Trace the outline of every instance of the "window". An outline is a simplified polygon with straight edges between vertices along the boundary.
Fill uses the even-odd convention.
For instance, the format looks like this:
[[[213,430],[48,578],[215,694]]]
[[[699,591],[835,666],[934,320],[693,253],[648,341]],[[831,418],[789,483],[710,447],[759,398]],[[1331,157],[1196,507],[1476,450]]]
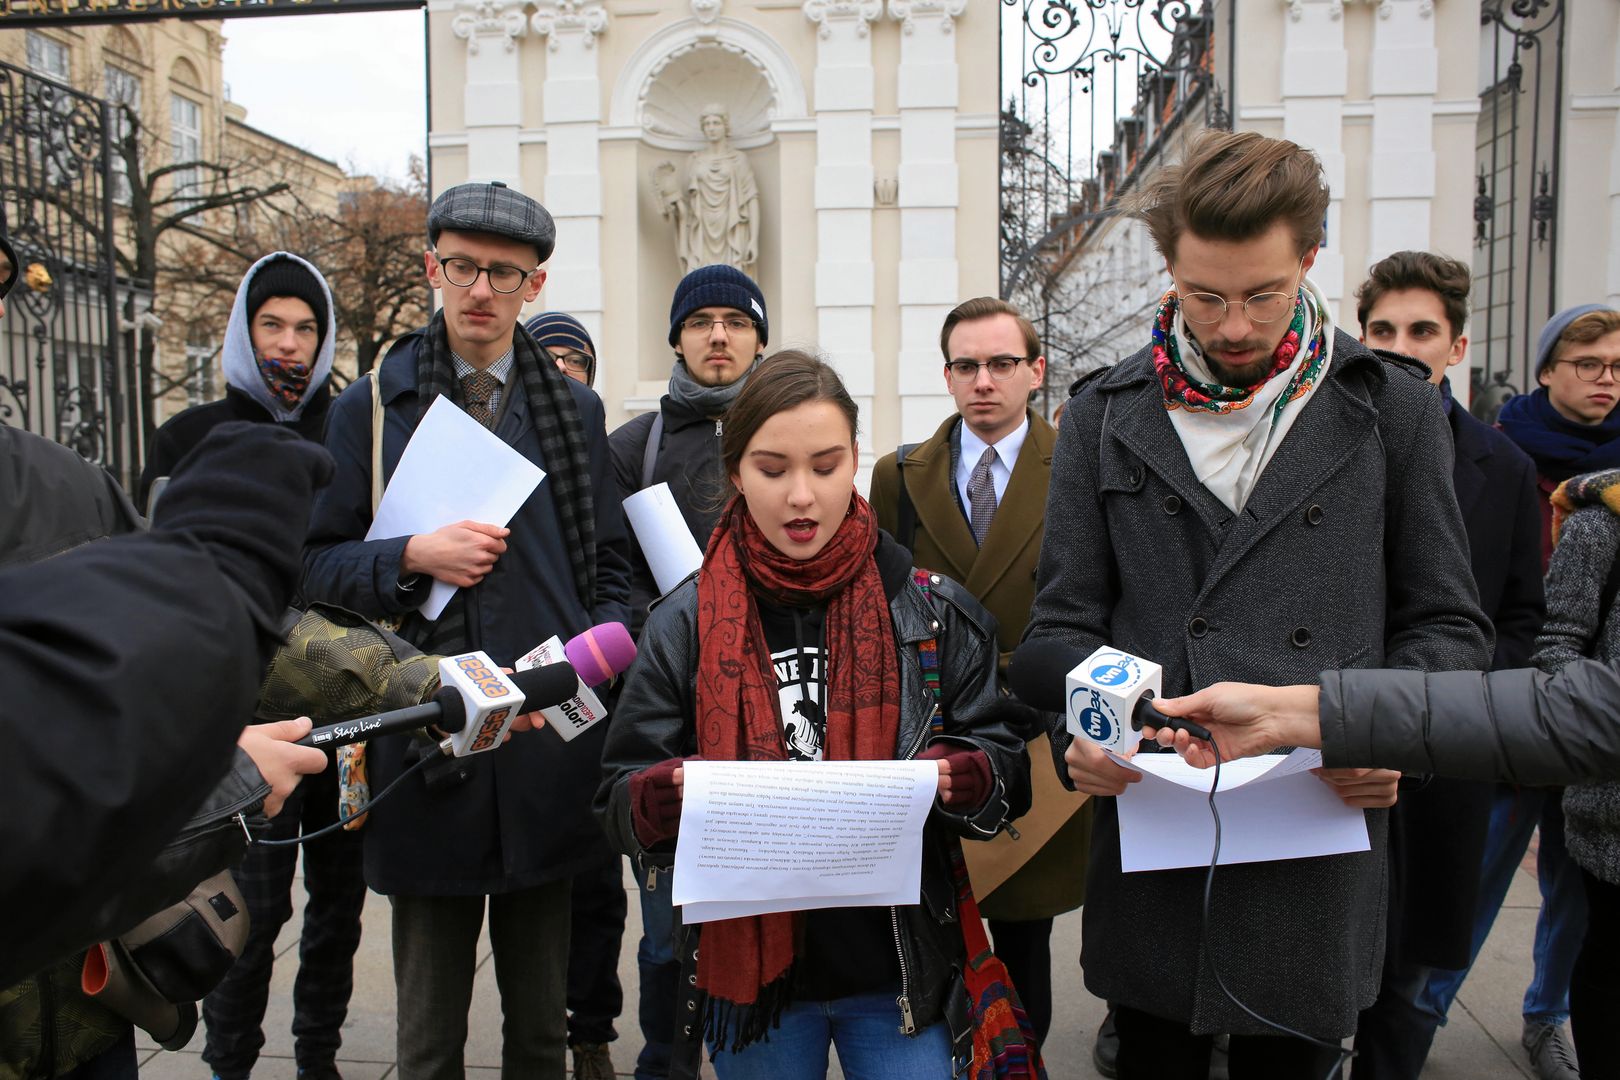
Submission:
[[[38,31],[28,30],[26,48],[29,67],[37,73],[64,82],[69,81],[69,51],[66,45]]]
[[[178,94],[171,94],[170,122],[174,164],[200,160],[202,156],[201,107],[195,102]],[[195,197],[201,194],[201,171],[192,167],[179,170],[172,174],[174,194],[178,197]]]
[[[188,405],[195,405],[215,400],[215,377],[217,348],[209,328],[205,323],[197,322],[188,328],[185,350],[186,365],[185,384]]]
[[[115,144],[112,150],[112,178],[114,198],[121,205],[128,205],[131,199],[132,191],[125,161],[122,156],[120,148],[134,126],[132,116],[139,117],[141,98],[141,81],[139,77],[121,68],[108,64],[104,70],[105,96],[112,108],[112,130],[110,134]]]

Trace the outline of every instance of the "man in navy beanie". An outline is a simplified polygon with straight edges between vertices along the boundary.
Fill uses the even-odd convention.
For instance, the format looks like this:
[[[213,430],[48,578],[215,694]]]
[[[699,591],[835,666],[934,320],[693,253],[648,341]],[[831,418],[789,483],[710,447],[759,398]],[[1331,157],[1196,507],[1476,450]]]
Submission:
[[[761,289],[748,275],[730,266],[716,264],[690,271],[677,286],[671,306],[668,340],[676,355],[671,377],[658,411],[636,417],[611,433],[609,440],[620,493],[624,497],[662,482],[667,483],[699,549],[705,548],[718,518],[726,479],[719,454],[724,415],[762,355],[768,340],[768,313]],[[639,1080],[668,1076],[680,964],[676,958],[668,875],[648,868],[641,892],[644,932],[638,951],[641,990],[639,1014],[644,1043],[634,1074]],[[632,555],[632,630],[638,634],[658,589],[638,544]]]

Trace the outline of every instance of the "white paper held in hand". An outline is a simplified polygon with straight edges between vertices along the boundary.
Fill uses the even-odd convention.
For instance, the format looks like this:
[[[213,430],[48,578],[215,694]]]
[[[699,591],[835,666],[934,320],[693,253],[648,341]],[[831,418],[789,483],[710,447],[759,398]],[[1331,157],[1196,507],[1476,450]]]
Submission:
[[[703,554],[693,538],[667,483],[659,483],[635,493],[624,500],[624,511],[652,573],[660,595],[667,593],[701,566]]]
[[[463,520],[506,526],[547,474],[468,415],[448,397],[440,395],[422,418],[388,482],[366,541],[428,533]],[[457,587],[435,579],[420,609],[425,618],[437,620]]]
[[[939,776],[936,762],[904,761],[740,762],[691,760],[684,765],[682,812],[676,851],[672,901],[682,907],[683,922],[694,923],[774,912],[840,907],[915,904],[920,898],[922,828],[934,801]]]
[[[560,705],[540,710],[547,722],[547,728],[554,731],[566,741],[571,741],[578,735],[606,717],[607,711],[592,690],[580,680],[575,697]],[[553,636],[517,660],[514,665],[515,670],[520,671],[568,660],[563,643],[557,635]]]

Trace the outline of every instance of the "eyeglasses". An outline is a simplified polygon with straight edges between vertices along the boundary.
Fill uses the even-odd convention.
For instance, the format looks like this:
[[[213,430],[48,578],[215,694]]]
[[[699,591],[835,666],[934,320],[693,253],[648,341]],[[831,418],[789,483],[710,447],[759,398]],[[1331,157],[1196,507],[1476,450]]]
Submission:
[[[1200,325],[1211,325],[1223,322],[1232,303],[1241,303],[1246,318],[1253,324],[1265,324],[1277,321],[1291,312],[1300,285],[1297,280],[1295,288],[1290,291],[1267,292],[1256,294],[1240,302],[1227,300],[1218,295],[1202,292],[1184,293],[1179,299],[1181,313],[1188,322]],[[1299,277],[1303,278],[1303,262],[1302,258]]]
[[[444,258],[433,252],[443,270],[445,279],[451,284],[465,289],[474,286],[480,274],[486,275],[492,290],[501,294],[510,294],[519,291],[539,266],[528,270],[505,264],[496,264],[484,267],[467,258],[459,257]]]
[[[739,334],[754,329],[756,325],[754,321],[745,317],[733,316],[717,319],[700,315],[691,317],[683,321],[683,330],[687,332],[708,334],[717,323],[723,326],[728,334]]]
[[[953,360],[944,365],[952,380],[959,383],[969,383],[977,380],[980,369],[987,367],[992,378],[998,381],[1004,381],[1012,376],[1020,362],[1024,362],[1029,358],[1020,356],[995,356],[986,361],[980,362],[964,359]]]
[[[585,354],[577,352],[571,352],[564,354],[553,354],[553,358],[561,363],[570,370],[580,372],[588,372],[590,365],[590,358]]]
[[[1583,381],[1598,382],[1601,378],[1606,370],[1614,381],[1620,381],[1620,361],[1606,362],[1590,358],[1584,358],[1575,360],[1561,360],[1554,363],[1567,364],[1574,367],[1577,377]]]

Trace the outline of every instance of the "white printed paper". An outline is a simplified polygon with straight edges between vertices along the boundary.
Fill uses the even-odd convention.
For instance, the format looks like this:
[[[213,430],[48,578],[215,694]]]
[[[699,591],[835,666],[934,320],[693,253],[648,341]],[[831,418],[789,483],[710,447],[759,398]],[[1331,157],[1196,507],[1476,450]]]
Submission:
[[[661,483],[634,493],[623,501],[624,511],[653,575],[660,595],[667,593],[702,565],[702,553],[693,538],[667,483]]]
[[[549,727],[567,742],[606,717],[607,711],[592,690],[580,680],[574,698],[557,706],[540,710]],[[516,661],[513,669],[520,671],[568,660],[560,637],[554,635]]]
[[[1223,762],[1215,804],[1223,823],[1219,865],[1301,858],[1370,850],[1364,810],[1345,805],[1329,784],[1307,770],[1322,766],[1320,751],[1300,747],[1287,755],[1268,755]],[[1122,870],[1128,872],[1207,866],[1213,853],[1214,827],[1207,799],[1215,771],[1194,768],[1176,754],[1142,753],[1127,760],[1111,754],[1115,761],[1144,774],[1144,780],[1130,785],[1117,800]]]
[[[505,527],[547,474],[455,405],[446,395],[437,397],[418,425],[388,482],[366,541],[433,532],[446,525],[466,520]],[[458,587],[435,579],[419,610],[427,619],[437,619]]]
[[[671,898],[688,924],[773,912],[839,907],[919,903],[923,826],[937,791],[938,767],[933,761],[736,762],[692,761],[684,765],[683,803]]]

